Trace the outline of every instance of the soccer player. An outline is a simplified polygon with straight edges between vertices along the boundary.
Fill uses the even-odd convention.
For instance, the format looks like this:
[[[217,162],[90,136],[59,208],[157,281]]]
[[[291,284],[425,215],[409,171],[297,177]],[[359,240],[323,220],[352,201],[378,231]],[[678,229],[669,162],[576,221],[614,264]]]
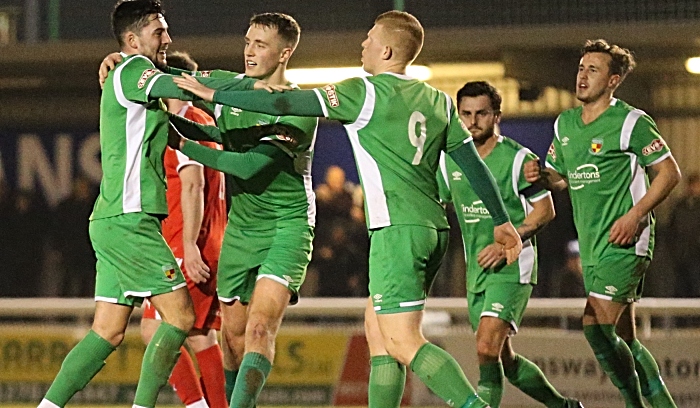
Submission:
[[[213,138],[223,141],[228,151],[212,150],[180,138],[175,140],[176,146],[189,157],[207,165],[233,175],[234,187],[228,224],[221,253],[218,293],[223,306],[223,334],[227,389],[232,392],[231,405],[237,407],[253,407],[274,362],[275,341],[287,304],[296,304],[311,256],[315,222],[315,201],[310,177],[311,161],[318,119],[262,114],[217,104],[210,106],[216,114],[220,135]],[[290,85],[285,76],[287,64],[299,41],[300,27],[292,17],[281,13],[265,13],[253,16],[246,34],[245,59],[245,76],[262,80],[271,85]],[[250,145],[238,135],[248,129],[257,130],[261,125],[291,126],[295,141],[290,143],[284,135],[272,136]],[[173,117],[173,124],[184,135],[202,140],[204,133],[216,133],[215,129],[202,129]]]
[[[92,329],[67,355],[56,378],[39,407],[62,407],[100,371],[106,359],[122,341],[133,308],[148,297],[163,319],[146,349],[133,407],[154,407],[161,386],[166,383],[179,354],[179,350],[194,322],[194,314],[184,278],[171,251],[162,237],[160,220],[167,215],[166,186],[162,158],[167,141],[168,116],[160,107],[160,97],[188,98],[172,83],[172,77],[161,73],[158,67],[165,67],[166,50],[171,42],[160,1],[154,0],[118,1],[112,13],[112,28],[125,58],[106,79],[101,101],[100,132],[103,177],[90,222],[90,237],[97,257],[95,298],[96,306]],[[235,88],[271,88],[258,81],[241,79],[226,82]]]
[[[368,228],[371,233],[369,298],[365,325],[372,358],[369,395],[371,407],[398,407],[405,382],[405,366],[409,366],[431,390],[453,407],[483,407],[487,406],[476,394],[453,357],[425,339],[420,330],[426,296],[445,251],[448,233],[445,212],[439,201],[436,174],[440,150],[447,150],[467,175],[494,218],[496,241],[501,245],[510,263],[520,254],[521,240],[510,222],[493,179],[476,152],[467,132],[463,128],[448,95],[405,75],[407,66],[416,58],[423,44],[423,29],[417,19],[408,13],[392,11],[379,15],[362,46],[363,68],[374,76],[355,78],[321,88],[265,95],[260,93],[215,91],[200,84],[192,76],[178,79],[179,85],[205,99],[244,109],[278,115],[287,114],[335,119],[345,124],[353,147],[364,191]]]
[[[253,406],[266,378],[269,374],[274,356],[274,342],[287,304],[295,304],[310,260],[315,219],[315,199],[311,188],[310,167],[318,119],[261,114],[245,111],[220,104],[211,104],[219,127],[204,126],[172,116],[172,123],[181,133],[198,140],[209,140],[225,144],[225,152],[190,143],[175,132],[172,147],[184,150],[190,158],[234,176],[234,192],[220,260],[217,289],[223,312],[222,330],[226,384],[226,394],[235,406]],[[288,89],[285,73],[287,64],[299,41],[300,29],[293,17],[280,13],[266,13],[252,16],[245,46],[246,73],[240,74],[217,70],[193,73],[203,80],[207,77],[248,79],[259,78],[257,82],[266,84],[263,89]],[[100,81],[122,59],[119,55],[109,54],[100,68]],[[167,67],[168,72],[181,73],[185,71]],[[261,144],[259,138],[269,134]]]
[[[472,327],[476,334],[480,375],[477,394],[494,408],[500,406],[504,375],[513,385],[549,408],[580,407],[578,401],[567,399],[557,392],[534,363],[514,352],[510,337],[517,333],[524,312],[537,279],[537,252],[535,234],[555,217],[551,193],[524,180],[523,166],[526,162],[538,159],[531,151],[510,139],[494,132],[501,118],[501,96],[493,86],[486,82],[468,82],[457,92],[457,108],[461,119],[472,135],[477,151],[494,176],[509,215],[523,241],[523,249],[517,261],[507,266],[500,245],[493,243],[493,223],[489,214],[455,162],[443,154],[440,161],[441,169],[438,181],[441,186],[445,201],[452,201],[456,207],[466,255],[468,305]]]
[[[555,137],[548,153],[547,168],[541,170],[536,162],[529,162],[526,169],[526,181],[543,183],[547,188],[568,189],[571,197],[575,224],[578,232],[585,287],[588,296],[583,318],[584,334],[601,366],[622,395],[627,407],[643,407],[642,394],[654,408],[675,406],[652,355],[636,338],[634,319],[634,303],[641,298],[645,272],[651,259],[654,245],[654,217],[652,210],[665,199],[681,178],[678,166],[651,117],[612,95],[636,64],[630,51],[602,40],[588,40],[583,48],[576,81],[576,96],[584,105],[562,112],[555,122]],[[645,168],[650,168],[656,175],[650,185]]]
[[[185,276],[195,312],[195,322],[187,337],[186,343],[195,354],[201,375],[201,384],[189,353],[184,347],[170,377],[169,381],[184,404],[189,408],[228,408],[224,385],[222,353],[217,341],[217,332],[221,325],[220,310],[216,290],[218,259],[226,225],[226,208],[224,179],[222,173],[208,168],[169,147],[165,152],[164,161],[167,186],[168,217],[162,222],[163,234]],[[214,121],[203,111],[195,107],[189,102],[176,99],[165,99],[168,111],[203,125],[215,125]],[[145,302],[140,331],[147,345],[160,324],[160,316],[150,302]],[[198,66],[187,53],[172,52],[167,55],[168,66],[195,72]],[[209,142],[199,142],[215,149],[217,144]]]

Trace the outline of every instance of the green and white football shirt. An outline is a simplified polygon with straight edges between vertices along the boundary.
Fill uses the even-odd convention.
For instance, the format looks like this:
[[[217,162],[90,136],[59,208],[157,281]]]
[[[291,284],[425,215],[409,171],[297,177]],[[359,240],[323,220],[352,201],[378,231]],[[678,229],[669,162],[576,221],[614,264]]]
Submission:
[[[286,116],[275,116],[246,111],[236,108],[219,104],[212,105],[219,128],[223,135],[230,130],[277,123],[291,125],[300,130],[296,135],[297,143],[293,148],[278,136],[271,136],[261,140],[274,144],[286,152],[293,160],[289,161],[277,161],[252,178],[245,180],[234,177],[229,223],[237,228],[253,230],[267,230],[285,226],[302,225],[315,226],[316,207],[311,178],[311,165],[318,122],[318,118]],[[223,78],[228,77],[243,78],[245,74],[239,74],[222,71],[211,71],[211,77]],[[233,146],[235,151],[244,152],[255,146],[249,145],[242,145],[234,140],[223,144],[228,147]]]
[[[165,171],[163,165],[163,154],[167,144],[168,126],[168,117],[159,100],[149,99],[149,92],[158,77],[162,74],[147,57],[140,55],[123,55],[124,59],[109,74],[106,80],[101,99],[100,114],[100,134],[101,156],[103,175],[100,187],[100,193],[95,204],[91,219],[105,218],[126,213],[143,212],[151,214],[167,214]]]
[[[615,221],[627,213],[647,192],[650,182],[644,168],[656,164],[670,156],[670,152],[651,117],[641,110],[637,109],[618,99],[613,99],[609,108],[590,124],[584,124],[581,118],[582,107],[573,108],[560,114],[555,123],[555,137],[548,153],[547,165],[568,179],[569,190],[573,207],[574,219],[579,237],[582,265],[596,265],[604,258],[614,255],[637,255],[651,258],[654,244],[654,218],[651,214],[635,245],[622,247],[608,242],[610,229]]]
[[[449,156],[442,154],[440,162],[440,172],[438,181],[446,186],[447,190],[441,189],[441,195],[444,200],[453,202],[457,213],[464,245],[467,270],[467,291],[478,293],[486,290],[489,283],[504,282],[527,284],[537,284],[537,254],[535,236],[523,242],[523,248],[518,260],[510,265],[502,264],[496,268],[486,269],[479,266],[477,259],[479,252],[494,242],[493,232],[494,226],[491,216],[456,163]],[[530,204],[551,195],[547,190],[533,189],[531,184],[526,181],[523,172],[523,164],[538,158],[531,151],[509,138],[498,136],[498,141],[493,150],[483,159],[494,177],[513,225],[520,226],[532,209]]]
[[[372,230],[392,225],[418,225],[441,229],[448,228],[445,212],[439,201],[436,175],[440,151],[451,151],[472,139],[463,128],[449,96],[427,84],[407,76],[391,73],[383,73],[365,78],[353,78],[315,90],[327,118],[340,121],[344,124],[352,145],[365,198],[365,209],[368,228]]]

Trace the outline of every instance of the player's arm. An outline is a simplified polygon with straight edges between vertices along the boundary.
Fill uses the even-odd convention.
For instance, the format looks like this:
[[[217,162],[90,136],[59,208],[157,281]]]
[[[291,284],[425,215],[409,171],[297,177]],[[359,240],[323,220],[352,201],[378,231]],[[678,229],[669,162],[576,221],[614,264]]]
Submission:
[[[192,93],[182,90],[175,84],[174,79],[179,77],[169,74],[162,73],[152,80],[155,81],[148,93],[149,97],[153,99],[162,98],[171,98],[183,100],[192,100],[197,99]],[[200,78],[203,84],[208,86],[217,87],[224,89],[233,89],[239,91],[244,90],[263,89],[261,88],[256,88],[256,84],[262,82],[251,78],[231,78],[227,79],[217,78]]]
[[[508,265],[517,260],[522,248],[522,242],[515,228],[510,221],[500,194],[492,175],[478,154],[471,138],[461,122],[454,108],[450,112],[450,120],[447,131],[447,145],[448,153],[467,177],[472,187],[492,216],[494,224],[494,240],[503,246]]]
[[[169,113],[170,123],[179,133],[188,139],[198,141],[210,141],[222,144],[222,135],[218,127],[214,126],[201,124],[190,120],[175,114]]]
[[[555,210],[551,193],[547,192],[532,199],[528,199],[533,209],[526,217],[521,225],[516,228],[522,240],[525,241],[533,237],[550,222],[555,218]]]
[[[196,95],[206,101],[239,108],[244,110],[278,116],[324,117],[324,112],[314,90],[297,90],[290,92],[277,93],[217,90],[207,86],[191,76],[185,75],[174,79],[178,86],[184,90]]]
[[[197,242],[203,219],[204,207],[204,193],[205,181],[203,167],[197,163],[189,163],[179,169],[178,173],[181,183],[181,203],[183,226],[182,235],[184,255],[184,267],[189,277],[193,282],[198,283],[206,282],[210,275],[210,268],[203,262]],[[177,152],[178,156],[183,155]]]
[[[648,224],[649,213],[661,203],[665,199],[679,182],[681,178],[681,174],[678,166],[673,156],[669,154],[667,157],[659,162],[649,166],[655,175],[645,195],[622,217],[617,220],[610,229],[609,242],[619,245],[629,245],[635,242],[639,234]]]
[[[285,158],[289,159],[289,156],[281,149],[270,143],[261,143],[250,150],[244,153],[225,151],[209,148],[187,139],[178,134],[176,130],[171,127],[169,134],[169,145],[174,148],[178,149],[184,154],[192,159],[197,161],[208,167],[212,168],[245,180],[250,179],[276,161]]]
[[[611,228],[609,236],[609,242],[619,245],[629,245],[635,242],[641,233],[650,221],[650,212],[654,209],[666,198],[681,179],[681,173],[675,160],[652,118],[647,115],[641,115],[635,123],[629,138],[629,145],[623,150],[636,156],[640,166],[650,168],[656,175],[644,196],[623,216],[616,221]]]
[[[541,168],[538,159],[534,159],[524,164],[524,171],[526,180],[532,184],[541,186],[541,187],[551,191],[558,191],[566,189],[568,185],[567,180],[553,168],[547,167]]]

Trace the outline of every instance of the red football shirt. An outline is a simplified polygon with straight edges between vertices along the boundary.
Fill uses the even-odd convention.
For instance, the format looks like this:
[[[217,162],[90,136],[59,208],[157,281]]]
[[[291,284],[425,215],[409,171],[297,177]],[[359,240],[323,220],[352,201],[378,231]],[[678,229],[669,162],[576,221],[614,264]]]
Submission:
[[[184,256],[182,243],[183,223],[181,201],[182,186],[179,175],[179,170],[186,166],[193,165],[203,167],[205,183],[204,190],[204,204],[203,219],[197,243],[204,261],[210,268],[212,272],[216,272],[227,219],[226,210],[224,174],[220,172],[206,167],[199,163],[190,159],[179,151],[167,147],[165,154],[164,161],[167,183],[167,199],[169,214],[162,224],[164,237],[179,262]],[[200,109],[192,106],[187,106],[178,114],[197,123],[215,126],[213,119]],[[210,148],[222,149],[218,144],[211,142],[198,142]],[[215,274],[205,285],[213,284],[212,289],[216,287]],[[185,273],[189,287],[192,283]]]

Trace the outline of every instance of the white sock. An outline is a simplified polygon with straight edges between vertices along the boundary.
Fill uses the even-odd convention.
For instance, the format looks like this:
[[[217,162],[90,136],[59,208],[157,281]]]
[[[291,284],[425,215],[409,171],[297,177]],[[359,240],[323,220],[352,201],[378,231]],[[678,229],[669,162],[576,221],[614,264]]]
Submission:
[[[57,405],[51,402],[44,398],[40,403],[37,408],[62,408]]]
[[[203,397],[202,399],[186,406],[186,408],[209,408],[209,407],[205,399]]]

